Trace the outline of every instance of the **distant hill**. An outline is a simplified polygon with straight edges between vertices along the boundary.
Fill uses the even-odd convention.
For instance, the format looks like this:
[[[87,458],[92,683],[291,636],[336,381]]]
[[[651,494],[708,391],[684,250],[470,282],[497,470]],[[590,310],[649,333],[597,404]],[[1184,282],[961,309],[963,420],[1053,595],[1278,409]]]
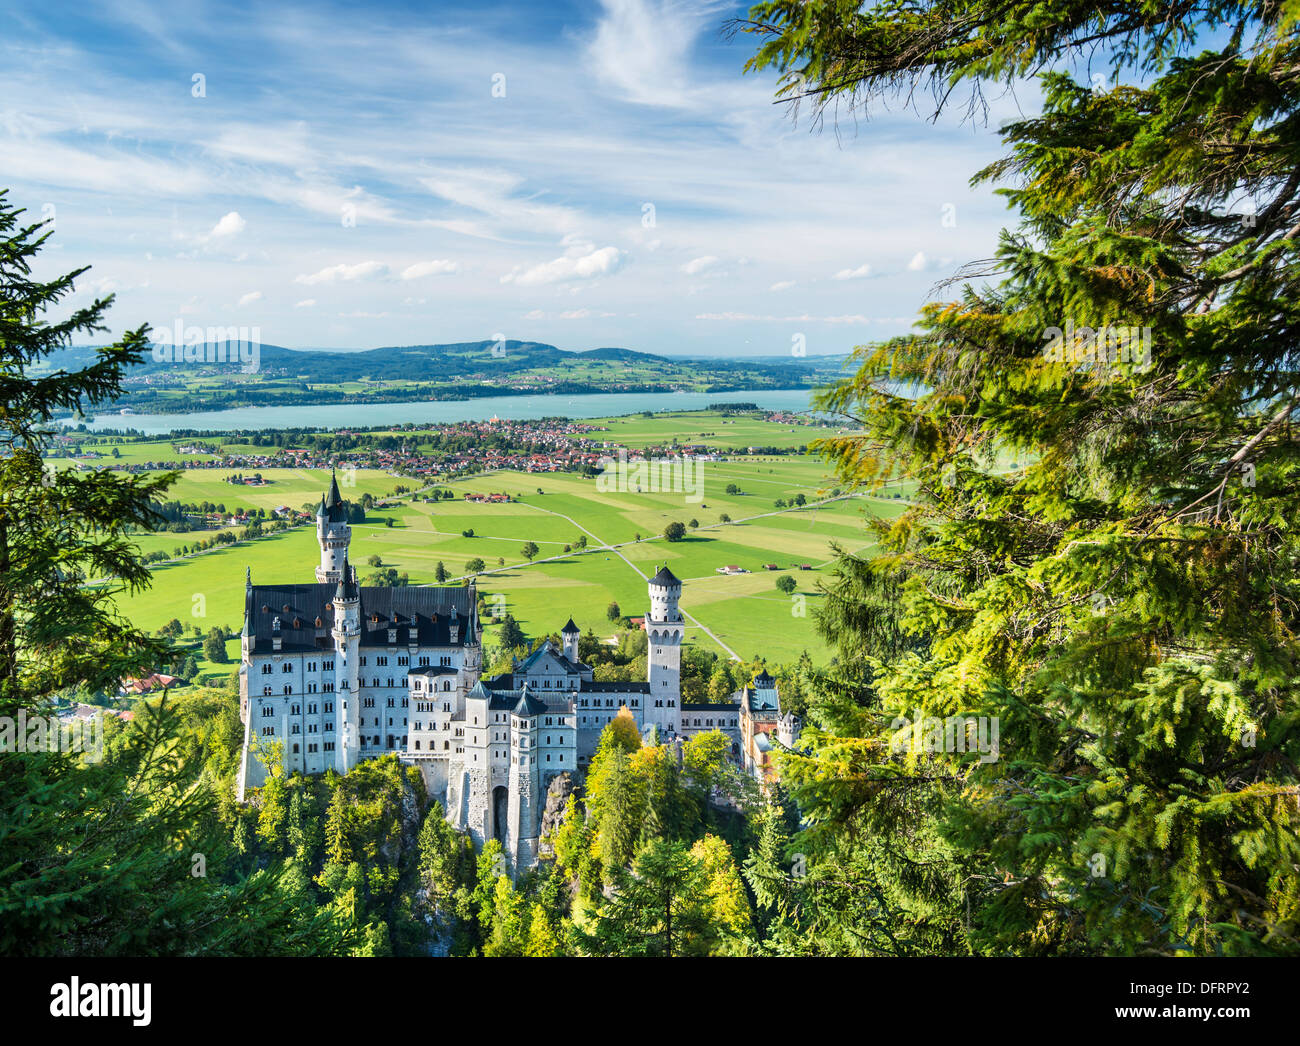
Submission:
[[[344,381],[410,379],[433,382],[467,378],[498,379],[526,371],[569,370],[576,364],[662,371],[703,372],[721,376],[743,373],[760,375],[768,382],[788,378],[793,385],[803,385],[811,372],[837,366],[841,357],[743,357],[668,357],[620,347],[606,347],[576,352],[540,342],[509,340],[502,343],[487,341],[382,347],[353,351],[296,350],[265,343],[260,348],[260,373],[266,377],[278,375],[313,383],[331,383]],[[53,368],[75,369],[91,361],[94,350],[90,347],[76,347],[54,353],[48,364]],[[131,377],[168,370],[173,364],[148,359],[131,371]]]

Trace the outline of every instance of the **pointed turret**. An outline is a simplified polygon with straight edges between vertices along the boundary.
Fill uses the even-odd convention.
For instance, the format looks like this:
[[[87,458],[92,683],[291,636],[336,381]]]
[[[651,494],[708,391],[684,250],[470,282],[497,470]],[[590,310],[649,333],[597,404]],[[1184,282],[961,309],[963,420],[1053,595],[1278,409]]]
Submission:
[[[347,578],[340,571],[339,565],[350,543],[351,529],[347,521],[347,510],[340,493],[336,475],[332,469],[330,489],[323,495],[316,514],[317,536],[321,551],[320,565],[316,570],[317,583],[338,582]]]
[[[350,567],[345,549],[343,556],[341,574],[335,590],[335,601],[354,601],[360,596],[356,578],[355,568]]]
[[[323,495],[321,505],[318,511],[318,517],[322,516],[330,522],[343,522],[346,517],[346,511],[338,485],[335,470],[331,470],[331,483],[328,493]]]
[[[571,663],[578,664],[578,648],[580,632],[571,616],[561,631],[564,655]]]

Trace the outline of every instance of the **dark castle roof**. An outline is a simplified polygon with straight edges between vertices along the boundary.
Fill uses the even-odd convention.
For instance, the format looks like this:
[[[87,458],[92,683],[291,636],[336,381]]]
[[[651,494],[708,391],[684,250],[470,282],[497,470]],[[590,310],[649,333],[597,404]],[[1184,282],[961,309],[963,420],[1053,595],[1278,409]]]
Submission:
[[[522,661],[515,664],[513,670],[514,675],[527,675],[539,661],[548,656],[553,659],[569,672],[580,672],[589,666],[570,660],[561,652],[556,649],[548,640],[531,653]]]
[[[522,718],[531,717],[548,711],[548,706],[546,702],[541,700],[532,694],[526,686],[520,692],[520,696],[513,710],[513,714]]]
[[[576,634],[580,634],[580,630],[576,625],[571,616],[561,631],[561,635]]]
[[[345,549],[339,580],[336,588],[334,597],[336,601],[350,601],[358,598],[359,588],[356,579],[355,569],[349,566],[346,550]]]
[[[481,679],[471,690],[467,697],[480,700],[487,699],[489,711],[507,711],[519,716],[533,716],[545,713],[562,714],[574,711],[572,699],[562,694],[539,694],[526,687],[514,689],[486,685]],[[493,681],[509,680],[509,676],[499,676]]]
[[[664,564],[657,573],[651,580],[651,584],[657,585],[663,587],[680,586],[681,582]]]
[[[330,522],[340,522],[346,520],[346,510],[338,486],[336,476],[332,470],[330,488],[327,495],[323,495],[321,505],[318,511],[318,516],[323,516]]]
[[[452,621],[460,623],[455,645],[461,646],[473,643],[472,617],[476,603],[476,590],[472,587],[360,587],[360,648],[389,647],[388,629],[396,627],[396,645],[401,646],[413,641],[422,646],[449,646]],[[333,603],[338,586],[331,583],[246,587],[244,634],[252,638],[254,653],[270,653],[277,619],[282,652],[295,652],[333,648],[330,632],[334,623]]]

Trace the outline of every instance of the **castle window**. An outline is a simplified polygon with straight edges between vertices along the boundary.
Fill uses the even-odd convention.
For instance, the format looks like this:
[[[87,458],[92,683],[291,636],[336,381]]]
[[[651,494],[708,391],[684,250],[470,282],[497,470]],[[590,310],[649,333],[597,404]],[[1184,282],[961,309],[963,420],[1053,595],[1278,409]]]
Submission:
[[[334,741],[324,741],[323,744],[323,751],[329,752],[334,751],[335,745]]]
[[[269,718],[273,716],[273,707],[264,704],[261,709],[261,714],[263,718]]]
[[[272,693],[272,686],[268,685],[264,687],[263,692],[264,696],[270,696]]]
[[[282,673],[285,674],[292,672],[292,665],[289,663],[284,663],[282,667]]]
[[[273,670],[273,666],[269,663],[262,664],[261,670],[262,674],[271,674]]]
[[[285,685],[283,688],[283,693],[288,696],[292,691],[291,685]]]

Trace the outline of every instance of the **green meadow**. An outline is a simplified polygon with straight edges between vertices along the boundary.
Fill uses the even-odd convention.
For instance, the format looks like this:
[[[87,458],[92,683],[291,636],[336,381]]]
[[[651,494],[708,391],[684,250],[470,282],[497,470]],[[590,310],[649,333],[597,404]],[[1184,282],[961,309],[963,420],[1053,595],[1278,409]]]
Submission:
[[[615,600],[625,615],[640,616],[647,609],[645,578],[665,562],[683,581],[688,641],[747,659],[759,654],[777,663],[797,658],[805,648],[817,660],[827,652],[812,623],[820,598],[816,585],[831,558],[830,541],[855,551],[867,546],[863,514],[888,515],[901,511],[901,502],[887,498],[855,498],[777,511],[773,502],[802,493],[811,502],[826,496],[833,482],[820,461],[805,456],[705,463],[697,501],[680,492],[601,491],[595,481],[572,474],[489,473],[447,485],[459,495],[456,501],[408,501],[372,512],[371,521],[353,528],[352,557],[363,577],[375,569],[366,563],[373,554],[417,583],[433,583],[439,561],[456,579],[465,575],[468,560],[479,557],[487,566],[477,583],[498,611],[512,613],[530,637],[553,632],[571,615],[581,629],[609,635],[606,607]],[[118,597],[122,609],[143,628],[155,629],[173,617],[205,629],[217,624],[238,630],[242,622],[245,568],[260,582],[310,582],[319,557],[314,528],[302,528],[156,565],[150,591]],[[187,473],[172,493],[178,498],[271,506],[317,500],[329,474],[301,470],[268,471],[275,481],[266,488],[234,488],[209,473]],[[359,471],[348,496],[388,493],[401,480],[383,473]],[[462,500],[468,491],[508,493],[519,500],[508,504],[476,504]],[[143,550],[185,545],[186,534],[142,535]],[[684,540],[670,543],[661,535],[668,522],[691,523]],[[774,580],[786,573],[799,585],[792,597],[777,591]],[[723,577],[717,568],[737,564],[752,573]],[[533,563],[523,557],[521,548],[530,540],[540,548]],[[587,536],[587,552],[571,548],[581,534]],[[733,482],[741,493],[725,493]]]

